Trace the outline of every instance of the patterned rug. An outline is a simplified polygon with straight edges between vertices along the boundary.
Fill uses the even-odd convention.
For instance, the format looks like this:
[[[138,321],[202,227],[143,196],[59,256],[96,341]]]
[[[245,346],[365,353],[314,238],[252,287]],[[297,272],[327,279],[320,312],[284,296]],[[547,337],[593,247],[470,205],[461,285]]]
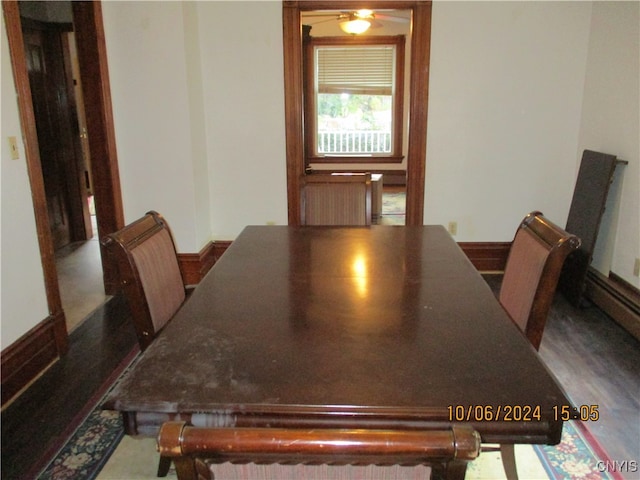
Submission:
[[[394,193],[383,193],[382,202],[382,209],[380,217],[377,224],[382,225],[405,225],[406,201],[406,196],[404,192],[396,192]]]
[[[122,421],[118,413],[101,409],[101,398],[61,448],[36,478],[43,480],[91,479],[106,480],[151,480],[157,478],[158,455],[155,449],[155,439],[140,439],[124,436]],[[582,480],[618,480],[622,478],[619,474],[604,472],[604,463],[610,459],[580,421],[566,422],[561,443],[555,447],[520,445],[516,446],[516,458],[519,476],[521,480],[559,479]],[[505,479],[499,452],[483,452],[478,459],[470,464],[467,473],[466,479]],[[215,475],[218,480],[237,478],[250,479],[241,467],[223,464]],[[167,478],[175,479],[175,473],[172,468]]]
[[[382,215],[404,215],[406,210],[406,196],[404,192],[400,192],[396,193],[383,193],[382,206]]]

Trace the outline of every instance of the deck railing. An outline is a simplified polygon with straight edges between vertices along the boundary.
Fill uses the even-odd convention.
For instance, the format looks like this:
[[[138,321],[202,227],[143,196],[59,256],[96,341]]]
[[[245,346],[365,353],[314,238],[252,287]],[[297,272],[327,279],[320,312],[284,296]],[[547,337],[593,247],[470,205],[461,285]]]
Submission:
[[[387,131],[318,131],[318,154],[391,154],[391,132]]]

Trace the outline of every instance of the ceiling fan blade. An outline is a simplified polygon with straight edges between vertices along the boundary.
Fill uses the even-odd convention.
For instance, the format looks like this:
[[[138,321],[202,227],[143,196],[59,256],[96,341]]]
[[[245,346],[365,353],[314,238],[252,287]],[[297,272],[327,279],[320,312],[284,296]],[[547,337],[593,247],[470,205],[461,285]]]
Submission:
[[[411,20],[410,19],[405,17],[396,16],[385,14],[376,13],[374,18],[381,20],[394,22],[401,23],[407,23]]]
[[[311,26],[329,22],[332,22],[336,20],[335,16],[330,18],[323,17],[323,19],[312,21],[307,21],[307,19],[302,19],[302,24],[311,25]]]

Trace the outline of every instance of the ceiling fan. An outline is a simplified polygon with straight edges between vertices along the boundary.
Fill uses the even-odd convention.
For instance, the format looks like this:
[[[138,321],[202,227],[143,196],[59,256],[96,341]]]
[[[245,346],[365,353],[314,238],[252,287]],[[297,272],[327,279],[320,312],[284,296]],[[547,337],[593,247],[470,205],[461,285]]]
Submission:
[[[361,10],[334,12],[310,12],[303,15],[303,19],[304,23],[312,26],[326,22],[337,21],[341,29],[347,33],[352,34],[360,34],[370,28],[379,28],[383,26],[383,22],[387,21],[403,23],[407,23],[410,21],[409,17],[400,15],[403,12],[395,11],[396,15],[383,12],[375,12],[372,10]],[[317,17],[319,20],[312,20]]]

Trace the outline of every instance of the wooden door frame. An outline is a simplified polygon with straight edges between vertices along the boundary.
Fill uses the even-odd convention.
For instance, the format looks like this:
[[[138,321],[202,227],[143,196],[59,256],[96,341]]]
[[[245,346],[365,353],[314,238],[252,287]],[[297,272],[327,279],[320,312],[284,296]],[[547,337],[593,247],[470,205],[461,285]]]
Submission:
[[[301,185],[304,172],[304,106],[303,83],[303,50],[301,16],[301,11],[320,10],[356,10],[362,8],[412,10],[412,27],[409,90],[410,101],[409,108],[409,147],[407,155],[406,214],[406,225],[423,225],[424,201],[429,73],[431,25],[431,1],[421,0],[371,0],[367,1],[357,0],[283,0],[283,33],[285,100],[285,119],[288,215],[288,224],[299,225],[301,221]]]
[[[103,237],[124,227],[124,216],[116,146],[106,48],[101,1],[72,1],[74,27],[81,80],[84,97],[85,115],[92,168],[91,173],[99,236]],[[105,292],[108,296],[118,292],[119,288],[117,266],[108,256],[101,244],[101,254]]]
[[[124,225],[124,219],[116,151],[104,32],[100,2],[79,2],[72,2],[82,84],[85,94],[85,107],[87,111],[87,124],[91,157],[95,162],[92,177],[95,187],[95,196],[99,233],[103,235],[116,231]],[[18,1],[2,1],[13,73],[17,94],[18,108],[23,137],[28,175],[31,189],[40,254],[43,268],[46,294],[50,316],[53,320],[57,348],[60,356],[68,351],[68,336],[59,288],[52,237],[49,227],[46,198],[38,145],[38,139],[22,35]],[[106,294],[114,294],[117,288],[117,272],[114,265],[102,251],[102,260]]]

